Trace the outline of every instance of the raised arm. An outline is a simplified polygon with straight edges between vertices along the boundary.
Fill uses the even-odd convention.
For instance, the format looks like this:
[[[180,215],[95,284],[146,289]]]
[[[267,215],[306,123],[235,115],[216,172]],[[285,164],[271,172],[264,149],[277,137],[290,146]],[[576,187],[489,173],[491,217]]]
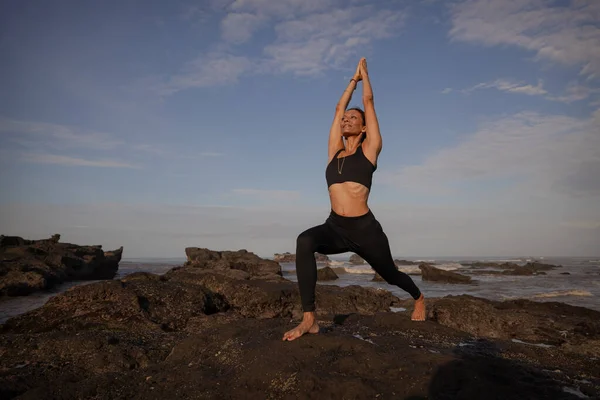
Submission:
[[[375,165],[382,148],[382,141],[378,121],[375,110],[374,105],[373,93],[367,69],[366,61],[363,57],[360,62],[360,72],[363,82],[363,103],[365,114],[365,124],[367,128],[367,132],[366,137],[363,143],[363,152]]]
[[[354,76],[349,82],[347,87],[336,106],[334,118],[330,130],[328,146],[328,161],[330,161],[338,150],[344,147],[341,128],[341,120],[350,101],[357,84],[361,79],[360,68],[360,64],[359,64]]]

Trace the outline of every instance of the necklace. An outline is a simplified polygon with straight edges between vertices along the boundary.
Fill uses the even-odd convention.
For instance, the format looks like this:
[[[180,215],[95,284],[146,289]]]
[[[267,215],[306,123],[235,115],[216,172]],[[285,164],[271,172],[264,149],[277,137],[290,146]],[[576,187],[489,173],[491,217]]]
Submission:
[[[346,157],[343,157],[342,163],[341,164],[341,168],[340,165],[340,159],[338,156],[337,160],[338,168],[338,174],[342,175],[342,171],[344,163]]]

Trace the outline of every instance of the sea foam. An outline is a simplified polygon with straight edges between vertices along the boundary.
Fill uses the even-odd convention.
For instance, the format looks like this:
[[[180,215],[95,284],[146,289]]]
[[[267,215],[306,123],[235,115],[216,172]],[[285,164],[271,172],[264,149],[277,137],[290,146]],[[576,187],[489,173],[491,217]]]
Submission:
[[[589,297],[594,295],[588,291],[584,290],[564,290],[562,291],[555,291],[533,295],[532,294],[531,298],[548,298],[568,296]]]

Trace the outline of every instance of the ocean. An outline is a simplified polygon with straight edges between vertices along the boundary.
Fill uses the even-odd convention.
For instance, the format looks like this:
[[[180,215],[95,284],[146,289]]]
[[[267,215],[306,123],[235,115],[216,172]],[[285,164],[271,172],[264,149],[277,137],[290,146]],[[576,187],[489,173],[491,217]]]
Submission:
[[[490,258],[456,257],[436,258],[425,257],[421,258],[404,258],[410,261],[420,261],[434,263],[435,267],[471,276],[473,280],[477,280],[477,284],[450,284],[422,281],[418,265],[399,265],[400,270],[409,274],[427,298],[466,294],[493,300],[526,299],[537,301],[556,301],[600,311],[600,258],[566,257],[528,259],[524,258]],[[385,289],[402,299],[410,298],[408,294],[402,290],[385,282],[373,282],[374,273],[369,265],[351,265],[348,261],[348,255],[343,258],[334,255],[330,265],[337,272],[339,279],[328,282],[321,282],[317,284],[342,286],[356,285]],[[96,281],[63,283],[50,290],[21,297],[5,298],[0,301],[0,324],[12,317],[42,306],[52,297],[74,286],[89,284]],[[467,264],[475,262],[511,262],[522,265],[529,261],[534,261],[563,266],[554,270],[546,271],[546,275],[524,276],[497,275],[493,274],[494,268],[470,268]],[[123,259],[120,264],[116,280],[134,272],[147,272],[162,274],[186,261],[182,258],[162,259]],[[281,263],[283,276],[291,281],[296,281],[295,263]],[[318,264],[319,269],[325,265]]]

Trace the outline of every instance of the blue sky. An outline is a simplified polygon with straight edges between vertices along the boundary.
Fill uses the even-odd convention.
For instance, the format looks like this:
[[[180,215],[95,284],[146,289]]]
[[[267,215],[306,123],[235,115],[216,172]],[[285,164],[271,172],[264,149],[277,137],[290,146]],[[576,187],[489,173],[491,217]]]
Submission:
[[[329,212],[325,170],[328,132],[336,103],[361,56],[367,58],[384,143],[369,203],[388,235],[395,256],[502,256],[599,255],[600,235],[600,3],[592,1],[503,0],[416,1],[306,0],[118,1],[90,2],[66,1],[3,2],[0,6],[0,193],[2,233],[38,238],[61,232],[62,240],[82,244],[102,244],[106,249],[124,245],[126,257],[182,257],[187,245],[223,250],[245,248],[264,256],[295,249],[295,236],[308,227],[323,222]],[[350,105],[362,105],[360,85]]]

